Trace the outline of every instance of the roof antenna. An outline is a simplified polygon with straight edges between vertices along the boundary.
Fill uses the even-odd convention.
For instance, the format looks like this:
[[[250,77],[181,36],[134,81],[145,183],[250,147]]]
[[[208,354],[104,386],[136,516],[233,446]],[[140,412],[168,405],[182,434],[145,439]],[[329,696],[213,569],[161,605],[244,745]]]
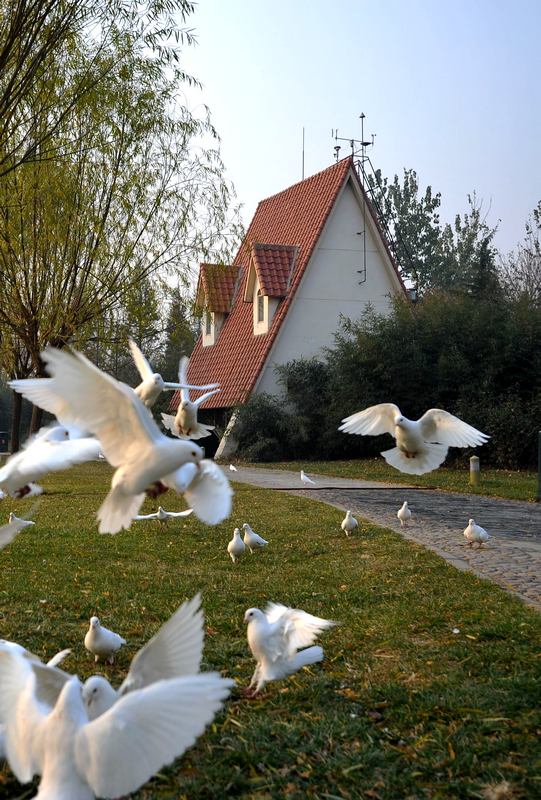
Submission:
[[[302,132],[302,180],[304,180],[305,174],[305,128],[303,125]]]

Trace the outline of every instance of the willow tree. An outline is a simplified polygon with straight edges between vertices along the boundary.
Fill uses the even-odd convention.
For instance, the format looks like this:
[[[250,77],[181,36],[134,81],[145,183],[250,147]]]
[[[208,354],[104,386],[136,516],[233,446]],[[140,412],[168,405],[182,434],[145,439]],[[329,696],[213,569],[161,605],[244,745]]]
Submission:
[[[73,105],[69,114],[51,135],[41,104],[27,98],[26,111],[34,116],[39,137],[40,123],[47,132],[47,147],[36,148],[35,156],[0,178],[0,328],[25,346],[34,374],[43,375],[39,354],[45,345],[83,344],[99,320],[116,308],[138,283],[169,273],[184,277],[193,261],[222,252],[225,233],[229,232],[232,191],[223,179],[223,167],[216,147],[217,137],[207,113],[198,118],[179,102],[179,76],[141,46],[139,34],[117,30],[109,42],[74,39],[54,73],[41,77],[46,96],[65,97],[69,85],[77,84],[83,74],[93,87]]]

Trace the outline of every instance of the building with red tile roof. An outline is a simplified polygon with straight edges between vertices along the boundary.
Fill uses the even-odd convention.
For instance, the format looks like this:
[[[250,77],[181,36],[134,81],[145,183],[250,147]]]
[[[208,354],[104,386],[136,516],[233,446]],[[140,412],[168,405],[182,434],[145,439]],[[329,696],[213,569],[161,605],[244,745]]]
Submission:
[[[406,291],[380,227],[376,215],[361,185],[351,156],[259,203],[251,223],[232,265],[201,264],[196,303],[203,311],[202,332],[191,357],[188,373],[190,383],[220,382],[222,390],[203,404],[205,409],[228,410],[246,402],[253,392],[279,393],[274,367],[296,358],[315,356],[323,347],[332,345],[342,317],[359,318],[369,304],[379,313],[390,309],[390,297]],[[174,409],[178,403],[176,395],[171,403]]]

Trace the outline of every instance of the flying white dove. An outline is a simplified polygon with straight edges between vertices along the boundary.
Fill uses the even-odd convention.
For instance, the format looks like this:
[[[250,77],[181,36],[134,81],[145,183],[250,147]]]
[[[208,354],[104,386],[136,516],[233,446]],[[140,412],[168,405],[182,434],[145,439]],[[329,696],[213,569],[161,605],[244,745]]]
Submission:
[[[190,401],[189,388],[182,388],[180,402],[178,406],[176,415],[162,414],[162,420],[165,428],[179,438],[196,440],[208,436],[215,427],[197,422],[197,413],[200,406],[203,402],[219,392],[221,388],[214,388],[204,394],[194,401]],[[187,387],[187,372],[189,361],[188,357],[182,357],[179,366],[179,385]],[[210,386],[216,387],[217,383]],[[199,387],[203,389],[208,387]]]
[[[41,702],[53,705],[63,684],[63,679],[56,686],[56,675],[70,677],[60,670],[52,669],[60,663],[71,653],[71,649],[64,649],[51,658],[44,666],[40,659],[21,645],[17,643],[2,639],[0,639],[0,652],[11,652],[23,657],[35,664],[47,667],[47,671],[43,673],[45,680],[39,680],[40,673],[37,674],[37,693]],[[0,759],[6,758],[5,727],[0,716]]]
[[[280,604],[269,603],[264,611],[257,608],[250,608],[245,613],[244,622],[248,624],[247,633],[249,647],[257,664],[247,692],[255,686],[252,694],[257,694],[267,682],[283,678],[297,671],[303,666],[323,660],[323,649],[319,646],[308,647],[322,631],[335,625],[335,622],[316,617],[298,609],[292,609]]]
[[[2,549],[12,542],[23,529],[36,523],[29,520],[20,519],[10,512],[9,516],[8,523],[0,526],[0,549]]]
[[[136,520],[152,519],[157,521],[160,525],[167,526],[169,518],[186,517],[193,513],[193,508],[178,512],[171,512],[165,511],[160,505],[157,512],[145,515],[137,515],[133,518]]]
[[[234,682],[223,678],[217,673],[205,673],[156,682],[142,689],[131,692],[120,699],[106,712],[93,721],[89,721],[82,697],[82,685],[76,676],[70,677],[64,685],[52,712],[40,703],[35,694],[36,680],[32,666],[16,653],[0,652],[0,717],[6,721],[6,740],[8,763],[20,783],[28,783],[35,774],[42,775],[35,800],[92,800],[96,797],[117,798],[135,791],[163,766],[171,762],[193,744],[221,707]]]
[[[469,519],[469,522],[463,533],[464,536],[468,542],[471,548],[475,542],[479,548],[480,547],[489,540],[490,537],[486,530],[477,524],[476,524],[474,519]]]
[[[244,554],[246,545],[245,544],[241,537],[241,533],[239,528],[235,528],[233,534],[233,538],[229,542],[227,546],[227,550],[234,564]]]
[[[253,554],[254,550],[264,548],[269,542],[263,538],[256,533],[252,530],[249,524],[245,523],[242,525],[244,532],[244,543],[249,549],[251,554]]]
[[[95,663],[101,658],[108,660],[109,664],[113,664],[114,654],[127,642],[120,635],[102,626],[98,617],[94,616],[90,618],[90,626],[85,636],[84,641],[85,648],[95,656]]]
[[[131,353],[142,380],[142,381],[134,390],[141,399],[147,408],[151,408],[154,404],[163,390],[176,390],[184,388],[184,385],[180,383],[165,382],[159,373],[154,373],[149,362],[135,342],[129,338],[129,345]],[[205,386],[201,387],[188,385],[187,388],[200,389],[215,388],[217,384],[210,386]]]
[[[407,524],[411,517],[412,513],[408,506],[407,500],[403,504],[397,513],[397,517],[400,521],[401,527],[407,526]]]
[[[236,472],[239,470],[232,464],[229,465],[229,470],[235,472]]]
[[[183,493],[186,502],[200,520],[208,525],[214,525],[221,522],[231,514],[233,491],[226,476],[217,464],[209,459],[203,459],[197,468],[194,464],[188,463],[175,472],[163,477],[162,482],[179,493]]]
[[[303,483],[307,485],[316,485],[315,481],[314,481],[305,474],[303,470],[301,470],[300,474],[300,478]]]
[[[472,447],[484,444],[490,437],[474,428],[453,415],[441,409],[430,409],[416,422],[403,417],[398,406],[391,403],[381,403],[356,413],[344,419],[338,430],[348,434],[375,435],[390,433],[396,440],[397,446],[381,453],[389,464],[404,473],[420,475],[432,471],[441,465],[446,457],[449,446],[462,447]]]
[[[200,608],[200,594],[183,603],[159,630],[138,652],[132,660],[128,674],[117,691],[103,676],[97,675],[93,676],[86,681],[83,688],[83,698],[89,718],[94,719],[105,712],[118,700],[127,693],[143,688],[157,681],[198,674],[200,667],[204,644],[203,612]]]
[[[0,487],[16,499],[32,493],[32,482],[52,471],[59,471],[80,463],[97,458],[100,450],[100,445],[96,438],[84,436],[80,433],[55,424],[43,428],[34,436],[28,439],[22,450],[13,454],[0,470]]]
[[[347,510],[346,515],[341,524],[341,528],[345,533],[348,537],[352,531],[359,525],[357,521],[350,510]]]
[[[162,434],[143,403],[131,388],[101,371],[80,353],[48,347],[41,355],[52,378],[14,381],[9,384],[37,405],[54,414],[61,420],[67,417],[97,436],[103,453],[111,465],[116,468],[109,493],[98,511],[100,533],[115,533],[124,528],[129,528],[143,501],[146,493],[154,498],[168,487],[160,480],[188,462],[197,464],[203,459],[203,452],[195,443],[172,440]]]

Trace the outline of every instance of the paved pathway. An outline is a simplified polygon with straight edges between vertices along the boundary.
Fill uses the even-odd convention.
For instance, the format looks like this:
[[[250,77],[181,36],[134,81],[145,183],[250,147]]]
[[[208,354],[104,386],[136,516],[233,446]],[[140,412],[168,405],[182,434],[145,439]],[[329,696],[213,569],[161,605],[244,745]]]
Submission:
[[[357,515],[393,530],[439,554],[459,569],[470,570],[481,577],[491,580],[522,598],[525,602],[541,611],[541,504],[420,489],[399,485],[335,478],[310,474],[317,482],[317,487],[301,488],[299,473],[268,469],[246,468],[240,466],[237,473],[228,476],[234,480],[266,488],[286,491],[335,506],[341,509],[350,509]],[[468,548],[462,533],[471,516],[491,534],[490,542],[480,549]],[[396,512],[406,499],[414,515],[407,528],[401,529]]]

